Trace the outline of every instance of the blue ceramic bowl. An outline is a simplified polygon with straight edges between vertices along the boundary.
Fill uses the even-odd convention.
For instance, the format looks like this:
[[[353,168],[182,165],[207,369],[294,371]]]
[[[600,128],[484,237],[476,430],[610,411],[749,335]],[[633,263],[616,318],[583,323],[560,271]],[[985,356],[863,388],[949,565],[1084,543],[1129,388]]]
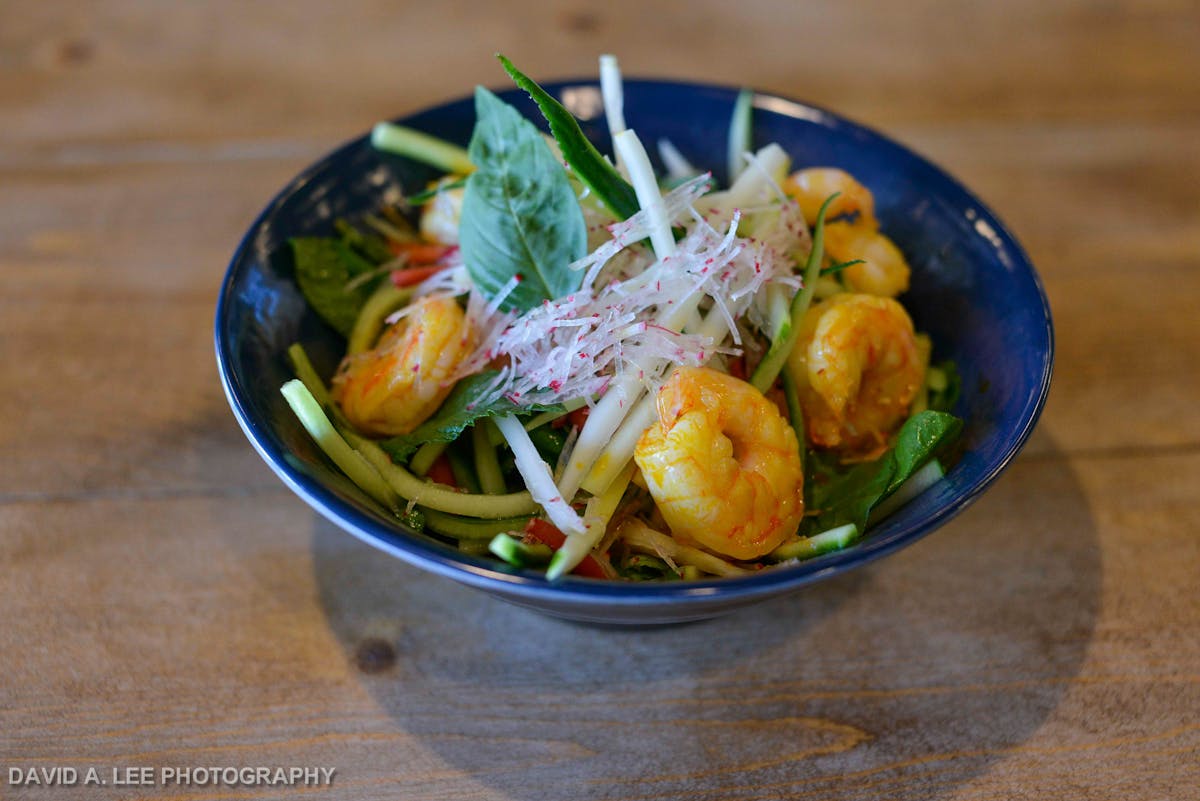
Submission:
[[[426,167],[375,152],[365,137],[352,141],[304,171],[280,192],[252,225],[234,255],[220,293],[215,322],[216,350],[223,385],[234,413],[254,447],[291,489],[330,521],[390,555],[524,606],[572,619],[625,624],[664,623],[710,617],[786,593],[892,553],[936,529],[965,508],[996,479],[1027,440],[1043,407],[1050,381],[1054,345],[1050,311],[1040,280],[1022,249],[992,212],[948,174],[886,137],[821,109],[773,95],[755,95],[754,146],[777,141],[793,156],[795,165],[841,166],[873,190],[882,227],[907,254],[914,269],[911,291],[903,298],[919,328],[933,336],[936,359],[955,359],[965,388],[956,413],[966,419],[962,455],[942,481],[876,527],[854,547],[793,566],[765,570],[751,577],[694,582],[628,583],[569,578],[551,583],[538,573],[512,570],[483,557],[467,556],[437,539],[408,531],[365,498],[318,452],[286,405],[278,388],[292,376],[284,355],[289,343],[302,342],[325,377],[333,371],[345,343],[308,309],[293,280],[286,244],[289,236],[330,233],[334,218],[374,210],[403,190],[419,190],[433,175]],[[648,145],[666,136],[695,164],[713,168],[722,181],[726,132],[736,92],[730,88],[632,79],[625,86],[625,118]],[[546,88],[572,109],[602,152],[612,152],[593,81],[554,83]],[[465,145],[474,121],[473,102],[468,97],[398,121]],[[500,93],[532,119],[542,119],[522,92]]]

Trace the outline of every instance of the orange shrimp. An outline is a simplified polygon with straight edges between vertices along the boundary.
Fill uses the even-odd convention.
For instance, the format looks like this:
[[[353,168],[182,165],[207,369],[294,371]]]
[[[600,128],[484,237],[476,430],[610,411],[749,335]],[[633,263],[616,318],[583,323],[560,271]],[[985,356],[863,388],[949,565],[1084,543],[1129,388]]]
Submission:
[[[910,317],[901,304],[893,299],[864,294],[841,293],[811,307],[802,321],[799,338],[788,360],[797,382],[808,438],[814,446],[837,449],[851,456],[873,457],[886,448],[888,434],[907,416],[909,408],[924,380],[924,367]]]
[[[421,299],[405,310],[404,315],[383,333],[375,349],[345,357],[333,381],[333,396],[348,420],[365,434],[388,436],[409,433],[435,412],[452,388],[451,378],[460,364],[475,348],[475,335],[459,305],[451,298],[430,296]]]
[[[804,513],[803,474],[796,435],[774,404],[746,382],[706,367],[679,367],[657,393],[658,419],[638,441],[634,457],[646,484],[670,530],[680,541],[693,541],[714,552],[738,559],[753,559],[767,553],[796,532]]]

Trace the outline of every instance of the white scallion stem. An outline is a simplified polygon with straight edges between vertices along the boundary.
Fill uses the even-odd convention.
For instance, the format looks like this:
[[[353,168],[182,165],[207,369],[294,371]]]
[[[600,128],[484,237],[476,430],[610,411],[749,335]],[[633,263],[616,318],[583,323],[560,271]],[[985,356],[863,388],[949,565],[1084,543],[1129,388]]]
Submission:
[[[457,145],[413,129],[381,121],[374,126],[371,137],[371,143],[377,149],[408,157],[451,173],[466,175],[474,171],[475,167],[470,161],[467,150]]]
[[[599,57],[599,70],[602,99],[610,133],[614,140],[621,133],[626,130],[623,108],[623,91],[622,78],[616,57],[610,54],[604,54]],[[616,153],[618,170],[628,178],[628,171],[620,152]]]
[[[582,520],[560,493],[554,482],[550,466],[541,458],[524,427],[516,417],[509,415],[493,419],[507,441],[514,454],[516,466],[532,497],[546,512],[552,523],[568,536],[583,534],[585,530]]]
[[[644,147],[633,130],[627,129],[614,136],[614,148],[627,167],[641,209],[647,212],[651,229],[650,237],[656,256],[661,261],[674,253],[676,248],[670,224],[654,172]]]

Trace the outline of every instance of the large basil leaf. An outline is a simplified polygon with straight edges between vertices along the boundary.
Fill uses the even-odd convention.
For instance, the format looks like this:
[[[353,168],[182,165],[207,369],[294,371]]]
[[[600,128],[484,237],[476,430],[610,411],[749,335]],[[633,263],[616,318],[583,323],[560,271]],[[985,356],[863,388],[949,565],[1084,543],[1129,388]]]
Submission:
[[[506,299],[501,308],[524,311],[577,289],[583,273],[567,269],[571,263],[586,254],[586,227],[579,204],[561,164],[555,158],[535,126],[485,88],[478,87],[475,94],[477,121],[468,151],[477,169],[468,179],[462,210],[459,235],[462,254],[473,283],[492,298],[516,275],[521,282]]]

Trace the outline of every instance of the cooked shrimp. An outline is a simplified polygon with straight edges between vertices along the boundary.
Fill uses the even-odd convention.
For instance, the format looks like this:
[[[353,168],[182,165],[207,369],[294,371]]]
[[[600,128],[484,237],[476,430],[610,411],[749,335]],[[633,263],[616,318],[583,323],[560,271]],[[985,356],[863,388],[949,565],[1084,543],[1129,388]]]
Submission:
[[[459,229],[463,199],[465,194],[465,188],[460,187],[441,190],[425,205],[419,223],[419,231],[423,239],[447,245],[457,245],[459,241]],[[449,183],[457,179],[453,176],[449,176],[438,183]]]
[[[860,221],[873,226],[877,225],[874,213],[874,199],[872,193],[847,172],[836,168],[806,168],[793,173],[784,181],[782,188],[785,193],[797,200],[809,226],[814,225],[821,206],[831,194],[839,193],[826,212],[827,220],[846,215],[857,214]]]
[[[746,382],[709,368],[679,367],[657,394],[658,421],[650,426],[638,442],[634,458],[665,522],[678,539],[696,542],[710,550],[737,559],[752,559],[767,553],[796,532],[804,512],[803,477],[796,435],[773,403]]]
[[[924,369],[911,319],[901,304],[892,299],[863,294],[842,293],[811,307],[803,320],[797,343],[788,360],[797,380],[808,440],[818,447],[839,449],[848,455],[871,456],[885,448],[892,429],[907,416],[910,405],[924,381]]]
[[[825,225],[824,246],[827,254],[835,262],[863,259],[862,263],[851,265],[842,271],[845,284],[852,291],[887,297],[895,297],[908,289],[911,270],[902,253],[889,238],[875,228],[859,222],[852,223],[837,221]]]
[[[355,427],[369,434],[390,436],[408,433],[433,414],[452,389],[451,377],[460,364],[475,348],[475,335],[459,305],[452,298],[428,296],[410,306],[401,318],[384,332],[374,349],[345,358],[332,382],[334,398],[347,418]]]

